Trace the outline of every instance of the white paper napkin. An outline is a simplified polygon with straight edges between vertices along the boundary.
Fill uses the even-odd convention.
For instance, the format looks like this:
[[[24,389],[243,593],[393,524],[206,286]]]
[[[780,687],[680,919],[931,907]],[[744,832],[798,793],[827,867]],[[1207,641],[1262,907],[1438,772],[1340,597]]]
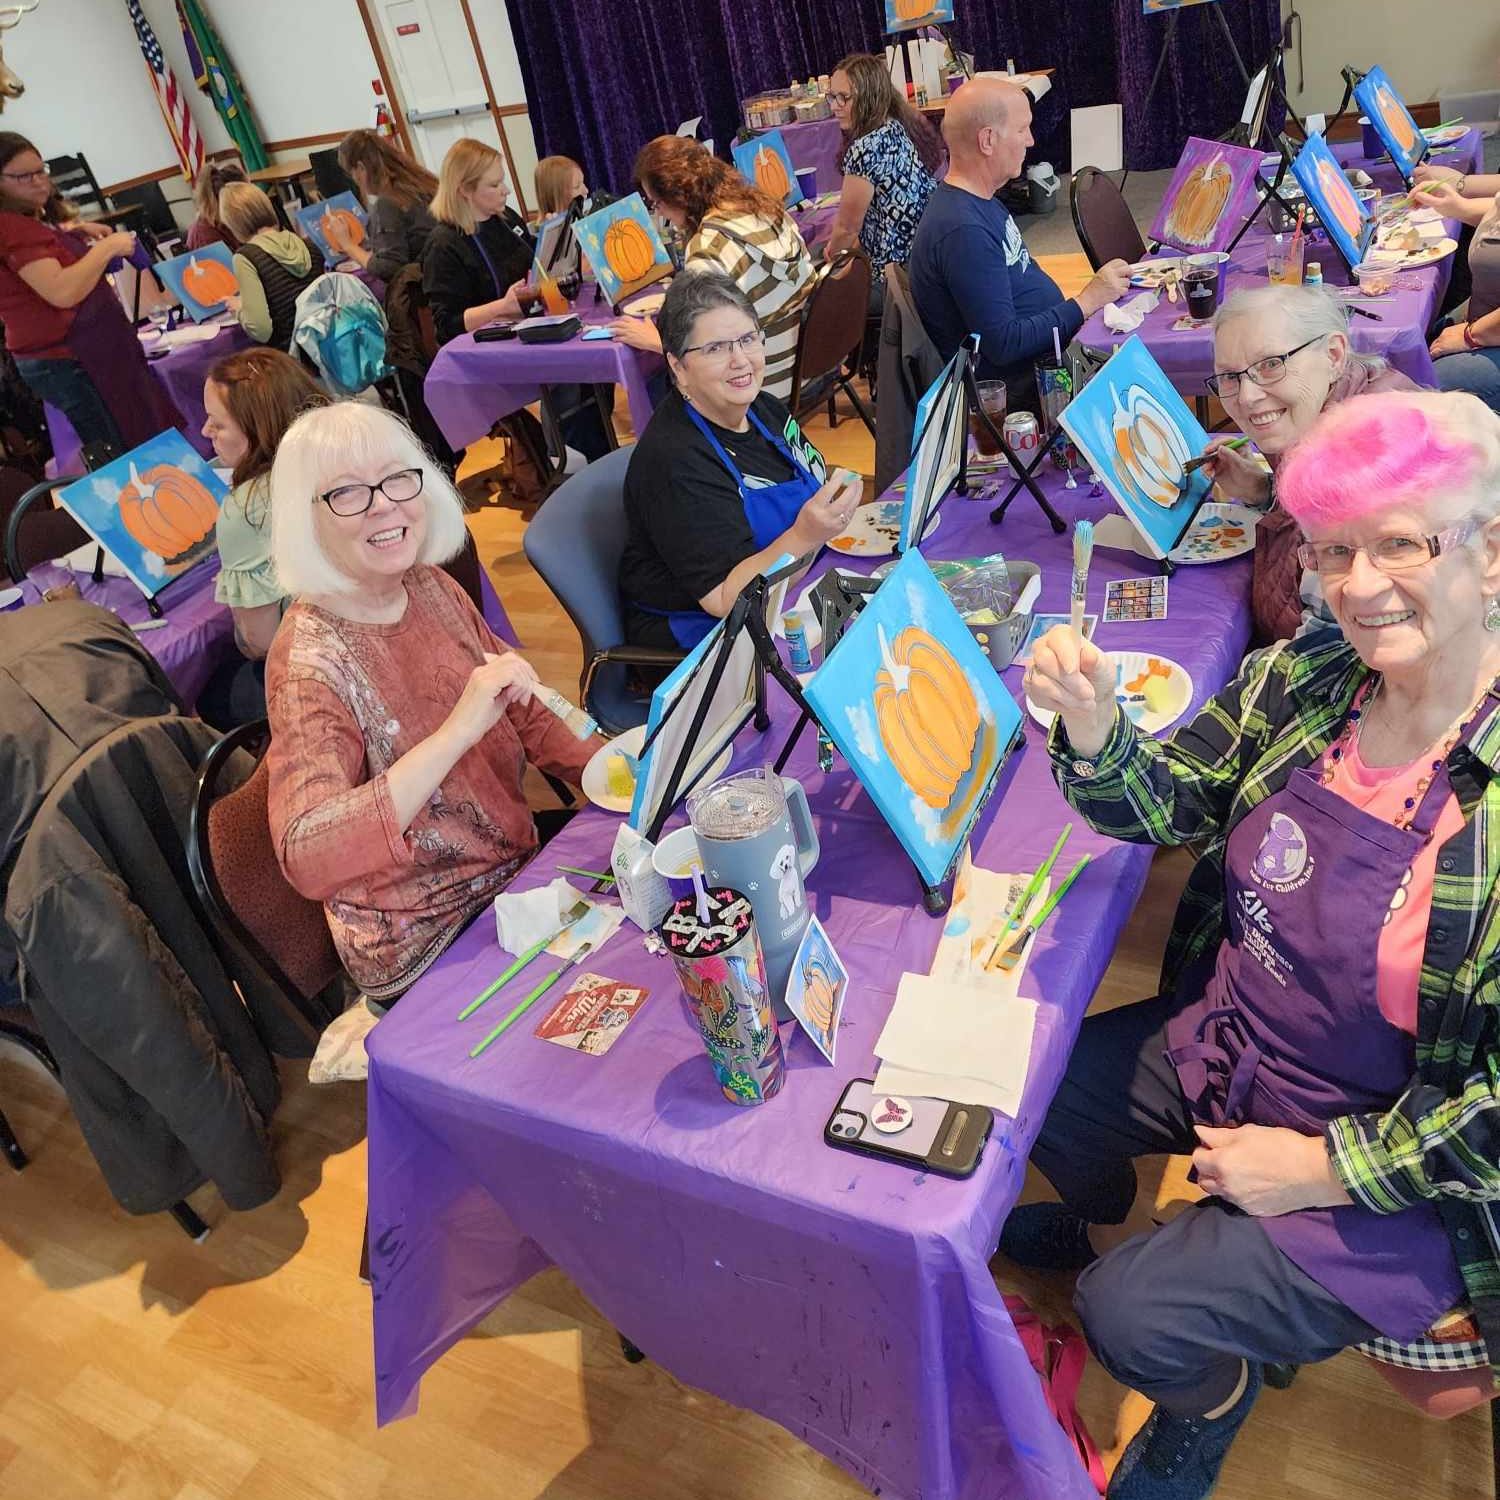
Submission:
[[[519,893],[503,890],[493,901],[499,945],[513,955],[519,956],[543,940],[552,938],[561,927],[564,915],[586,898],[563,877],[557,877],[550,885]]]
[[[1112,302],[1103,308],[1103,321],[1112,332],[1123,333],[1132,331],[1140,326],[1146,316],[1157,307],[1160,295],[1152,290],[1140,293],[1123,304]]]

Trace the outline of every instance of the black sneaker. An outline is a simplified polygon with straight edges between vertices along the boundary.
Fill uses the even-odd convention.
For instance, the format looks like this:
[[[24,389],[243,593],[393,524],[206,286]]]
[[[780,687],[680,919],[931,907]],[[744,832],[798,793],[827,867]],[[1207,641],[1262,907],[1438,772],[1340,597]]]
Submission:
[[[1212,1420],[1175,1415],[1157,1406],[1127,1447],[1111,1479],[1107,1493],[1108,1500],[1205,1500],[1214,1490],[1223,1462],[1234,1437],[1248,1416],[1262,1386],[1262,1367],[1251,1363],[1246,1389],[1234,1406],[1222,1416]]]
[[[997,1250],[1016,1265],[1036,1269],[1077,1271],[1084,1269],[1098,1258],[1089,1242],[1087,1221],[1066,1206],[1055,1202],[1021,1206],[1012,1211],[1002,1231]]]

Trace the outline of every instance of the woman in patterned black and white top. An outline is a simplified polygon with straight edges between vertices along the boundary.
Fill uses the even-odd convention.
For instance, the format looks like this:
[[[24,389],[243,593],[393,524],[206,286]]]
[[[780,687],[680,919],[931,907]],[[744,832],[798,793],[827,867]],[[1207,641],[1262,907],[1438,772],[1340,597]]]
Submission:
[[[782,206],[696,142],[679,136],[662,136],[646,144],[636,159],[633,175],[649,208],[675,227],[686,238],[685,264],[688,269],[724,271],[749,298],[765,338],[764,390],[785,403],[789,398],[803,302],[815,282],[815,268],[799,229]],[[622,317],[612,324],[617,338],[633,347],[659,352],[663,346],[655,324],[648,319]]]
[[[856,53],[840,62],[831,77],[828,98],[834,117],[845,133],[844,180],[837,217],[826,249],[830,259],[858,242],[873,264],[872,304],[880,306],[884,266],[907,263],[917,226],[934,187],[943,152],[937,132],[899,95],[880,58]]]

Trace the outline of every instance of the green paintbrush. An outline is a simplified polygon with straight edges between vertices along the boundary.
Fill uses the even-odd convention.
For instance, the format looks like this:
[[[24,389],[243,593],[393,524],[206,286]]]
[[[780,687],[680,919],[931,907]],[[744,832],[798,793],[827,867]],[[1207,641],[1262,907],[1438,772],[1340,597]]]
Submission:
[[[999,961],[1002,969],[1010,969],[1016,964],[1041,925],[1046,921],[1063,897],[1090,862],[1091,856],[1085,854],[1046,901],[1033,919],[1028,922],[1019,937],[1006,953],[1002,954]]]
[[[521,1000],[498,1025],[469,1052],[471,1059],[478,1057],[544,994],[563,974],[576,965],[592,948],[594,944],[584,942],[572,956]]]
[[[457,1020],[465,1020],[532,961],[567,928],[584,916],[590,908],[588,902],[580,899],[565,915],[559,929],[537,943],[523,953],[491,984],[459,1013]]]
[[[1074,825],[1070,822],[1064,827],[1047,857],[1034,873],[999,934],[983,966],[987,971],[1010,933],[1015,931],[1026,918],[1032,904],[1071,834]]]

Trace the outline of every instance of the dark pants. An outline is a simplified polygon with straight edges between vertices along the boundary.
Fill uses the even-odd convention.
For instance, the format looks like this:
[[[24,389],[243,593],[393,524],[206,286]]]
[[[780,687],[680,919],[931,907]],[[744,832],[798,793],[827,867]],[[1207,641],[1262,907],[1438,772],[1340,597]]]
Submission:
[[[1110,1375],[1176,1413],[1198,1416],[1228,1401],[1241,1374],[1241,1361],[1300,1363],[1315,1362],[1377,1335],[1375,1330],[1282,1255],[1256,1221],[1219,1199],[1211,1199],[1186,1210],[1166,1226],[1133,1238],[1089,1267],[1079,1278],[1074,1301],[1091,1347]],[[1031,1159],[1070,1207],[1094,1224],[1120,1224],[1132,1206],[1136,1190],[1135,1156],[1190,1153],[1197,1144],[1182,1093],[1164,1054],[1164,1026],[1178,1006],[1171,999],[1159,998],[1087,1018]]]
[[[81,447],[102,443],[110,444],[116,453],[125,452],[125,445],[118,427],[95,384],[79,361],[71,359],[37,359],[22,357],[16,360],[17,371],[37,398],[55,407],[67,417],[78,436]]]
[[[196,707],[198,717],[222,732],[266,718],[267,712],[265,690],[265,661],[248,660],[236,654],[212,674],[199,695]]]

